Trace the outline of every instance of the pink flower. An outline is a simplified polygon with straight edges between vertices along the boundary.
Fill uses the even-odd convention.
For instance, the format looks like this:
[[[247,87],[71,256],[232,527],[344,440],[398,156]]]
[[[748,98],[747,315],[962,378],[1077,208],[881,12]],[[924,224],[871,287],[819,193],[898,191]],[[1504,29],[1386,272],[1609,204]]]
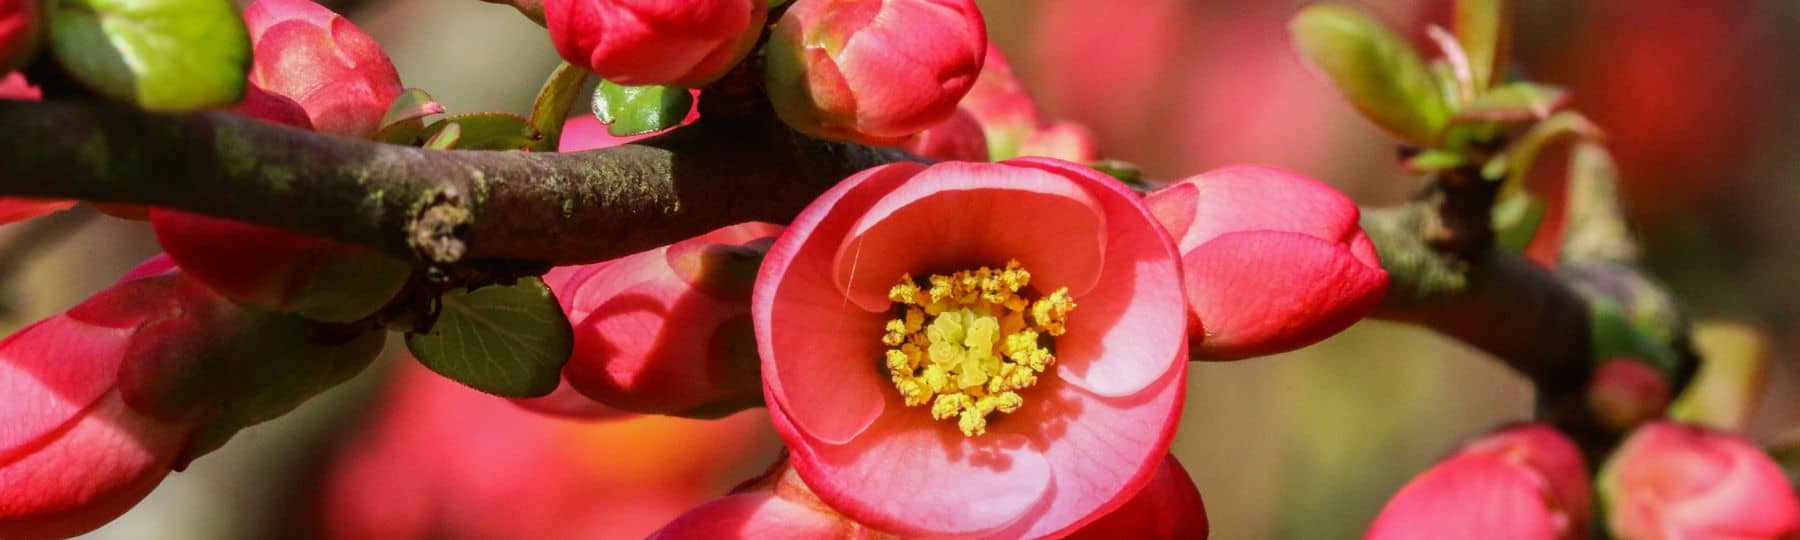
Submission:
[[[797,473],[829,505],[863,524],[903,535],[1049,536],[1072,530],[1125,503],[1156,471],[1178,420],[1186,370],[1182,288],[1174,245],[1135,195],[1099,172],[1046,158],[999,163],[894,164],[866,170],[837,185],[804,210],[771,249],[759,275],[752,304],[767,399],[775,424],[791,448]]]
[[[162,247],[188,275],[235,302],[264,309],[296,313],[313,319],[334,322],[348,322],[362,319],[386,304],[402,287],[411,273],[410,265],[361,247],[344,244],[327,238],[288,232],[283,230],[166,209],[151,209],[150,219]]]
[[[981,124],[964,109],[959,108],[955,113],[942,123],[908,138],[901,148],[916,155],[944,161],[989,161],[988,144]]]
[[[1091,162],[1099,159],[1098,139],[1092,130],[1080,124],[1072,122],[1054,122],[1031,133],[1019,146],[1019,155],[1048,157],[1082,163]]]
[[[544,278],[555,292],[575,330],[574,351],[562,374],[570,389],[609,407],[632,412],[689,416],[719,416],[761,404],[762,398],[754,336],[749,314],[750,288],[763,253],[782,228],[764,223],[746,223],[720,229],[692,239],[602,263],[554,269]],[[568,396],[551,396],[565,405],[542,408],[569,409]]]
[[[1371,540],[1396,540],[1456,538],[1560,539],[1567,540],[1585,538],[1589,513],[1587,474],[1579,450],[1563,435],[1542,425],[1525,425],[1504,430],[1470,442],[1450,457],[1412,480],[1386,504],[1364,538]]]
[[[760,36],[767,17],[767,0],[544,0],[543,7],[545,21],[559,53],[572,64],[584,66],[606,80],[629,86],[661,85],[699,87],[724,75],[749,52]]]
[[[244,19],[252,39],[254,62],[248,78],[251,86],[268,95],[289,100],[306,112],[313,130],[359,138],[374,137],[391,102],[403,91],[398,74],[379,44],[345,18],[308,0],[257,0],[244,10]],[[249,115],[280,121],[265,115],[271,108],[261,99],[247,104],[238,110]]]
[[[1284,170],[1257,166],[1234,166],[1185,179],[1148,195],[1147,204],[1176,239],[1182,252],[1190,321],[1190,348],[1197,359],[1227,360],[1272,354],[1309,345],[1341,331],[1369,313],[1383,299],[1388,281],[1371,241],[1358,225],[1359,209],[1347,197],[1324,183]]]
[[[0,0],[0,74],[23,65],[37,50],[40,31],[41,10],[38,4],[40,0]]]
[[[983,129],[987,138],[989,159],[1000,160],[1026,156],[1048,157],[1081,163],[1099,160],[1098,138],[1089,128],[1073,122],[1053,122],[1041,113],[1039,106],[1017,78],[1004,54],[996,47],[989,44],[979,78],[959,106],[971,114]]]
[[[31,84],[21,73],[13,72],[0,74],[0,100],[16,100],[35,101],[41,99],[41,89]]]
[[[1123,506],[1068,537],[1072,540],[1092,539],[1099,540],[1118,538],[1153,539],[1205,539],[1209,533],[1209,525],[1200,493],[1174,455],[1170,454],[1165,458],[1152,479],[1139,493]]]
[[[1740,437],[1695,426],[1653,421],[1638,428],[1614,453],[1601,470],[1598,484],[1610,531],[1618,537],[1646,540],[1700,538],[1767,539],[1789,538],[1800,531],[1800,502],[1781,469],[1758,448]]]
[[[986,25],[972,0],[797,0],[789,8],[776,27],[767,48],[767,90],[779,116],[794,129],[816,137],[890,146],[948,119],[981,72],[986,46]]]
[[[64,313],[37,323],[0,342],[0,419],[0,525],[9,538],[58,537],[80,534],[113,519],[147,495],[169,471],[217,447],[242,427],[285,412],[307,397],[358,372],[379,351],[383,336],[377,333],[338,347],[312,343],[309,328],[295,320],[242,311],[180,273],[166,257],[157,257],[125,275],[119,283]]]
[[[515,408],[507,400],[469,389],[410,362],[390,380],[368,424],[356,431],[334,455],[325,474],[318,504],[322,538],[399,540],[437,538],[453,530],[458,538],[641,538],[692,506],[726,490],[775,455],[778,445],[763,412],[748,412],[712,422],[649,416],[622,416],[607,422],[576,422],[546,417]]]
[[[1613,358],[1599,365],[1591,376],[1587,393],[1588,405],[1602,424],[1618,432],[1623,432],[1645,421],[1662,416],[1669,404],[1671,391],[1667,378],[1656,369],[1641,361],[1630,358]]]

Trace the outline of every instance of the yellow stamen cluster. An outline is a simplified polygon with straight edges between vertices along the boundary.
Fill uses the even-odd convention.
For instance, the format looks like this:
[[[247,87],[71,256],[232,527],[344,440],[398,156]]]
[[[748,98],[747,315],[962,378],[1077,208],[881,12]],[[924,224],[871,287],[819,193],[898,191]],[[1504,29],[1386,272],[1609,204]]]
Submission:
[[[1016,412],[1024,403],[1019,391],[1036,385],[1039,376],[1057,361],[1045,344],[1066,331],[1066,317],[1075,306],[1065,287],[1034,301],[1020,294],[1030,282],[1031,274],[1014,259],[1002,269],[983,268],[946,275],[931,275],[923,286],[915,282],[910,274],[903,275],[888,294],[901,314],[886,324],[884,365],[908,406],[929,405],[934,419],[955,421],[966,437],[984,434],[991,414]]]

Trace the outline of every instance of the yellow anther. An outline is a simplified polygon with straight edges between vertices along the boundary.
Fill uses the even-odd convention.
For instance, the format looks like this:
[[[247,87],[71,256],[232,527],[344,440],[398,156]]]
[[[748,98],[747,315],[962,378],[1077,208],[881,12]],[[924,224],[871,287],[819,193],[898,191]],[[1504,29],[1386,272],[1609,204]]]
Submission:
[[[924,286],[905,274],[889,292],[889,299],[897,305],[897,317],[886,322],[882,342],[888,346],[882,361],[907,406],[929,405],[932,418],[954,422],[967,437],[985,433],[992,415],[1016,412],[1024,403],[1019,391],[1036,385],[1040,375],[1056,363],[1048,345],[1051,337],[1064,334],[1067,315],[1075,306],[1065,287],[1035,301],[1020,294],[1028,287],[1032,275],[1016,261],[1010,261],[1003,269],[985,268],[927,277]]]

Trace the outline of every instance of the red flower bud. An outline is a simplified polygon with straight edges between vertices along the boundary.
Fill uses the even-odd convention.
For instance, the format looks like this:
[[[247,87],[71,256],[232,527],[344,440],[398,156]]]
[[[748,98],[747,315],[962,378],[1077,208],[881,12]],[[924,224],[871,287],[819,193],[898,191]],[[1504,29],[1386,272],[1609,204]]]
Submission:
[[[41,10],[38,4],[40,0],[0,0],[0,74],[21,66],[33,55],[37,48],[40,31]]]
[[[1349,198],[1324,183],[1285,170],[1255,166],[1237,166],[1207,172],[1161,189],[1147,196],[1147,205],[1174,237],[1182,254],[1190,314],[1189,337],[1195,359],[1228,360],[1278,353],[1312,344],[1343,330],[1370,312],[1385,295],[1388,279],[1369,238],[1358,225],[1359,209]]]
[[[768,7],[767,0],[545,0],[542,5],[547,28],[560,55],[572,64],[584,66],[606,80],[626,86],[664,85],[698,87],[717,79],[732,68],[752,49],[766,23]]]
[[[188,275],[235,302],[264,309],[296,313],[319,321],[346,322],[362,319],[387,303],[402,288],[412,269],[406,263],[360,247],[347,245],[325,238],[294,233],[272,228],[159,208],[151,210],[150,219],[162,246]]]
[[[248,80],[255,89],[291,100],[305,111],[316,131],[361,138],[373,137],[392,101],[403,91],[397,71],[376,41],[343,17],[308,0],[257,0],[244,10],[244,19],[252,39],[254,62]],[[239,112],[282,123],[284,117],[263,116],[270,111],[263,102],[251,102],[239,107]]]
[[[1591,376],[1587,393],[1588,406],[1602,424],[1618,432],[1623,432],[1645,421],[1661,416],[1669,404],[1671,391],[1669,383],[1664,375],[1646,363],[1630,358],[1613,358],[1599,365]]]
[[[980,162],[989,160],[988,142],[984,134],[982,125],[969,113],[959,108],[949,119],[908,139],[902,147],[906,151],[922,156],[939,160],[954,161],[971,161]]]
[[[1702,427],[1654,421],[1639,428],[1613,454],[1602,469],[1598,484],[1609,529],[1616,537],[1647,540],[1701,538],[1781,539],[1800,533],[1800,502],[1781,469],[1762,451],[1742,438]]]
[[[1469,443],[1453,455],[1412,480],[1386,504],[1365,536],[1367,540],[1419,540],[1449,538],[1489,538],[1571,540],[1585,537],[1589,512],[1587,476],[1579,450],[1564,436],[1545,426],[1528,425],[1507,429]]]
[[[714,416],[727,414],[761,402],[762,397],[754,335],[749,318],[750,291],[762,255],[781,227],[760,223],[745,223],[656,249],[597,264],[555,269],[545,278],[560,300],[575,329],[574,353],[562,372],[568,387],[606,406],[638,413]],[[524,399],[527,408],[577,416],[603,415],[603,409],[572,406],[564,394],[553,403]]]
[[[987,46],[985,23],[972,0],[797,0],[776,27],[767,49],[767,88],[778,115],[794,129],[816,137],[890,146],[948,119],[980,74]]]

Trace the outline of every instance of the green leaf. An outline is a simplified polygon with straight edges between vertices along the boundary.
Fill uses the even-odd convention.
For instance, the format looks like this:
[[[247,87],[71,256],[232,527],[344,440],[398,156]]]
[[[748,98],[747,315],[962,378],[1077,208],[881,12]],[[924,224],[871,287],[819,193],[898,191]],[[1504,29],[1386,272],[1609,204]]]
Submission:
[[[1510,145],[1495,160],[1504,159],[1504,164],[1497,166],[1490,161],[1489,167],[1496,170],[1484,169],[1484,176],[1492,180],[1501,177],[1497,175],[1489,176],[1489,172],[1502,172],[1506,181],[1499,192],[1502,198],[1523,189],[1523,185],[1541,151],[1553,143],[1570,138],[1593,140],[1602,136],[1599,128],[1583,116],[1573,111],[1563,111],[1552,115],[1534,125]]]
[[[1522,253],[1534,238],[1544,219],[1547,209],[1546,205],[1542,199],[1525,192],[1520,192],[1498,201],[1492,209],[1491,222],[1496,234],[1496,241],[1500,247],[1512,253]]]
[[[60,0],[49,14],[53,56],[73,77],[98,94],[148,110],[175,112],[230,105],[242,100],[251,59],[250,42],[244,24],[229,0]]]
[[[1356,8],[1341,5],[1319,4],[1303,9],[1289,24],[1299,54],[1317,71],[1327,78],[1362,113],[1380,126],[1413,143],[1430,147],[1449,118],[1448,108],[1435,80],[1417,51],[1406,39],[1396,34],[1374,17]]]
[[[1670,406],[1667,414],[1670,419],[1686,423],[1703,425],[1729,432],[1741,432],[1747,427],[1767,383],[1769,339],[1755,328],[1741,324],[1715,322],[1698,324],[1691,333],[1692,343],[1702,362],[1692,382]]]
[[[442,125],[425,140],[423,147],[428,149],[447,150],[455,148],[459,141],[463,130],[461,124],[451,123]]]
[[[1462,154],[1445,150],[1427,149],[1404,161],[1403,165],[1409,170],[1416,173],[1426,173],[1451,169],[1463,165],[1466,161]]]
[[[483,392],[508,397],[535,397],[548,394],[559,385],[561,368],[572,352],[573,334],[570,324],[550,289],[539,278],[526,278],[511,286],[490,286],[467,292],[453,291],[442,296],[439,317],[429,332],[407,334],[407,346],[420,362],[434,371]]]
[[[389,109],[381,123],[381,128],[376,139],[390,144],[413,145],[420,144],[425,126],[422,119],[427,116],[444,113],[444,109],[431,95],[420,89],[408,89],[391,103]]]
[[[1092,168],[1116,179],[1129,187],[1136,189],[1148,189],[1152,186],[1143,179],[1141,168],[1134,163],[1120,160],[1106,159],[1087,164]]]
[[[1561,249],[1561,258],[1566,261],[1603,260],[1627,263],[1636,262],[1638,250],[1627,222],[1618,185],[1618,170],[1609,153],[1599,143],[1579,142],[1570,151],[1566,192],[1567,223]]]
[[[1453,118],[1453,122],[1486,121],[1496,121],[1507,122],[1543,119],[1565,106],[1569,98],[1568,92],[1560,87],[1524,82],[1517,82],[1499,86],[1483,93],[1461,107]]]
[[[553,152],[558,149],[564,124],[579,95],[581,87],[587,79],[588,71],[584,68],[570,64],[565,62],[553,72],[539,93],[533,107],[530,123],[541,135],[537,142],[528,149],[533,151],[544,152]]]
[[[1474,89],[1485,89],[1499,81],[1509,54],[1511,37],[1509,0],[1456,0],[1452,24],[1454,33],[1469,63]]]
[[[491,112],[453,116],[440,120],[425,128],[424,136],[430,139],[453,124],[460,130],[458,138],[450,147],[465,150],[523,150],[537,143],[541,136],[525,118],[509,113]]]
[[[621,86],[608,81],[602,81],[594,94],[592,105],[593,112],[601,122],[608,125],[608,132],[614,136],[628,136],[654,132],[679,125],[692,107],[692,96],[686,88],[659,86]]]
[[[1655,368],[1665,375],[1673,374],[1677,363],[1674,351],[1654,336],[1652,330],[1632,320],[1618,304],[1603,298],[1594,298],[1591,303],[1592,307],[1590,330],[1593,360],[1599,362],[1618,357],[1628,357],[1637,359]]]

